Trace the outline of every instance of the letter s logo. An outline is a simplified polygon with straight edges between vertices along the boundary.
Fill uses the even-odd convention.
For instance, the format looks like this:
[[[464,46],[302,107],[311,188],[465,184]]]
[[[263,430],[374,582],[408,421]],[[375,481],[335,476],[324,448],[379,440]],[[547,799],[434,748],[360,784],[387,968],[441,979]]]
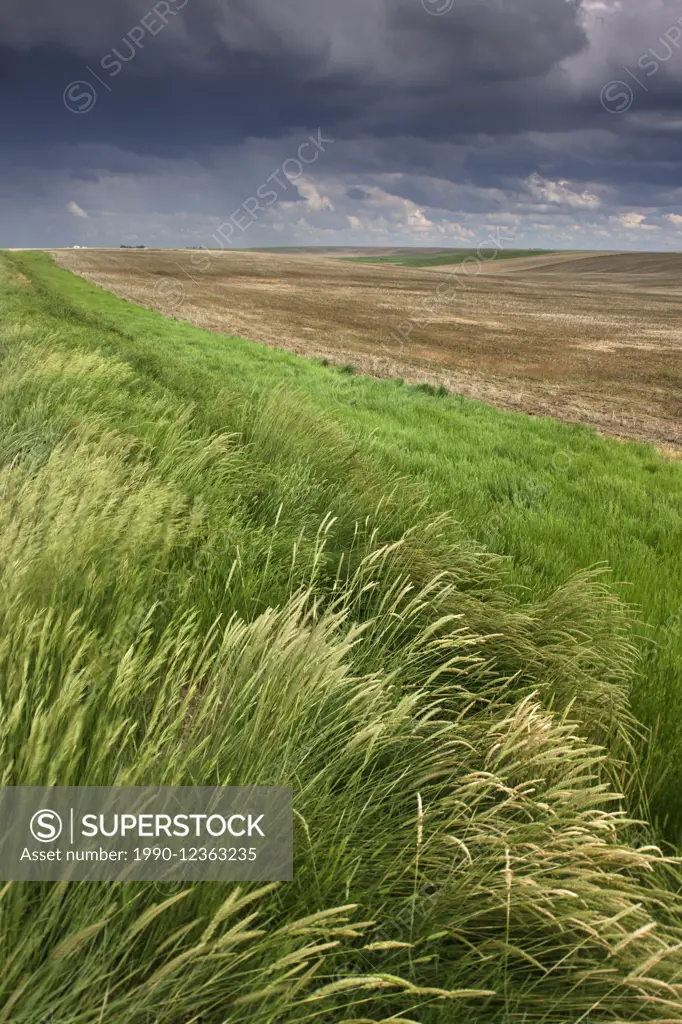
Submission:
[[[601,103],[605,110],[610,113],[620,114],[629,111],[633,104],[634,100],[634,92],[629,84],[619,80],[615,80],[606,84],[601,91]]]
[[[54,842],[61,834],[63,826],[60,817],[55,811],[44,809],[35,813],[32,818],[30,824],[30,830],[34,838],[38,841],[44,843]]]
[[[80,80],[70,83],[64,91],[63,98],[64,105],[71,113],[78,114],[85,114],[91,111],[95,106],[97,99],[97,94],[95,88],[88,82]]]

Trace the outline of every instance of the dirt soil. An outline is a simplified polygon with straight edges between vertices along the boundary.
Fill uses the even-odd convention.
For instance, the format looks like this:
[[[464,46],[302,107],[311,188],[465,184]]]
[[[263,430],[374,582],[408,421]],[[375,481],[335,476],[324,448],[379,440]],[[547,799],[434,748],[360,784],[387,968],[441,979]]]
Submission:
[[[569,253],[480,262],[426,269],[346,262],[316,253],[146,251],[124,250],[56,250],[51,253],[59,264],[125,298],[208,329],[339,363],[353,363],[359,371],[381,377],[401,377],[412,383],[427,381],[504,408],[591,424],[606,435],[652,442],[672,455],[682,456],[682,254],[612,253]]]

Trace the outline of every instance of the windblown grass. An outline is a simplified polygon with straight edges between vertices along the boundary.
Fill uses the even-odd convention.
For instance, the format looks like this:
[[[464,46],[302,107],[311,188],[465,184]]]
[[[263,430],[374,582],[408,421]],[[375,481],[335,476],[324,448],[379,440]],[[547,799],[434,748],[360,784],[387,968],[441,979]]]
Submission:
[[[439,507],[426,483],[389,473],[379,446],[363,444],[292,384],[298,360],[236,341],[229,374],[202,335],[111,299],[116,317],[71,304],[49,274],[22,288],[0,269],[3,318],[0,370],[0,769],[3,785],[283,784],[296,791],[296,881],[280,886],[108,884],[10,885],[0,892],[0,1021],[72,1024],[189,1024],[392,1021],[554,1024],[565,1022],[682,1021],[682,910],[678,876],[630,814],[641,794],[631,752],[637,738],[626,689],[637,664],[627,614],[599,570],[578,573],[535,597],[512,587],[507,562],[477,545]],[[284,383],[253,388],[259,369],[277,360]]]
[[[46,334],[68,324],[83,350],[111,353],[157,390],[160,402],[167,389],[202,417],[206,432],[248,431],[259,400],[269,402],[278,416],[276,390],[283,387],[287,396],[277,439],[270,444],[269,471],[274,481],[269,526],[278,512],[277,487],[285,491],[292,476],[311,473],[304,459],[313,460],[318,488],[329,452],[343,439],[345,455],[328,470],[331,479],[361,452],[374,466],[362,484],[358,478],[347,499],[367,486],[371,494],[362,514],[367,515],[393,480],[410,478],[410,496],[420,491],[432,511],[417,514],[412,497],[404,511],[394,502],[394,535],[444,510],[455,515],[467,534],[499,554],[511,556],[505,580],[526,600],[542,602],[578,572],[608,565],[621,599],[636,609],[640,663],[628,682],[634,713],[656,736],[639,751],[651,812],[668,839],[682,847],[682,719],[678,713],[682,659],[682,467],[645,445],[615,443],[598,437],[592,429],[496,411],[458,396],[434,398],[394,384],[348,375],[236,338],[227,340],[139,308],[58,269],[43,254],[12,254],[11,261],[20,309],[16,322],[23,326],[27,317]],[[297,514],[309,513],[309,524],[318,524],[328,512],[338,513],[326,494],[309,491]],[[117,420],[125,432],[130,412],[125,398]],[[291,431],[286,474],[278,472]],[[16,278],[17,267],[32,286]],[[340,524],[354,517],[337,515]]]

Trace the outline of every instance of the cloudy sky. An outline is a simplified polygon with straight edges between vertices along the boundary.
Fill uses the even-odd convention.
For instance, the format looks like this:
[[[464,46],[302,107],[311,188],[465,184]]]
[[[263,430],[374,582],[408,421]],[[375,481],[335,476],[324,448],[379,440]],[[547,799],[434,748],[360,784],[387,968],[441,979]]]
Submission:
[[[0,11],[0,246],[30,246],[147,244],[241,247],[287,245],[476,246],[496,237],[506,247],[682,250],[682,6],[674,0],[159,0],[2,0]]]

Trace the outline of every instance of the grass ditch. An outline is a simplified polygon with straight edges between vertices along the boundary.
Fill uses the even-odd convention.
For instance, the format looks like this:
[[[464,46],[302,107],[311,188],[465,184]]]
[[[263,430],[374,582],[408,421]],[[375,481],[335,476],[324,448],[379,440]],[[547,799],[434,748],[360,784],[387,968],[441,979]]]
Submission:
[[[0,272],[3,331],[0,367],[0,676],[3,785],[286,784],[296,789],[297,880],[278,887],[110,885],[12,885],[0,893],[0,1020],[103,1024],[344,1021],[591,1022],[682,1019],[679,874],[632,815],[644,802],[638,729],[629,700],[634,681],[653,670],[632,638],[631,615],[601,570],[561,561],[504,557],[491,549],[519,519],[506,476],[494,493],[507,518],[481,517],[477,528],[498,531],[483,545],[471,527],[487,497],[484,483],[492,443],[498,467],[515,454],[521,476],[530,432],[567,474],[556,451],[586,452],[607,468],[619,453],[665,496],[671,467],[649,450],[606,443],[589,432],[502,415],[475,404],[368,380],[243,341],[217,337],[124,302],[58,269],[40,254],[3,254]],[[23,271],[33,286],[17,285],[9,270]],[[479,490],[479,502],[461,516],[467,497]],[[516,433],[517,447],[505,450],[506,432]]]

